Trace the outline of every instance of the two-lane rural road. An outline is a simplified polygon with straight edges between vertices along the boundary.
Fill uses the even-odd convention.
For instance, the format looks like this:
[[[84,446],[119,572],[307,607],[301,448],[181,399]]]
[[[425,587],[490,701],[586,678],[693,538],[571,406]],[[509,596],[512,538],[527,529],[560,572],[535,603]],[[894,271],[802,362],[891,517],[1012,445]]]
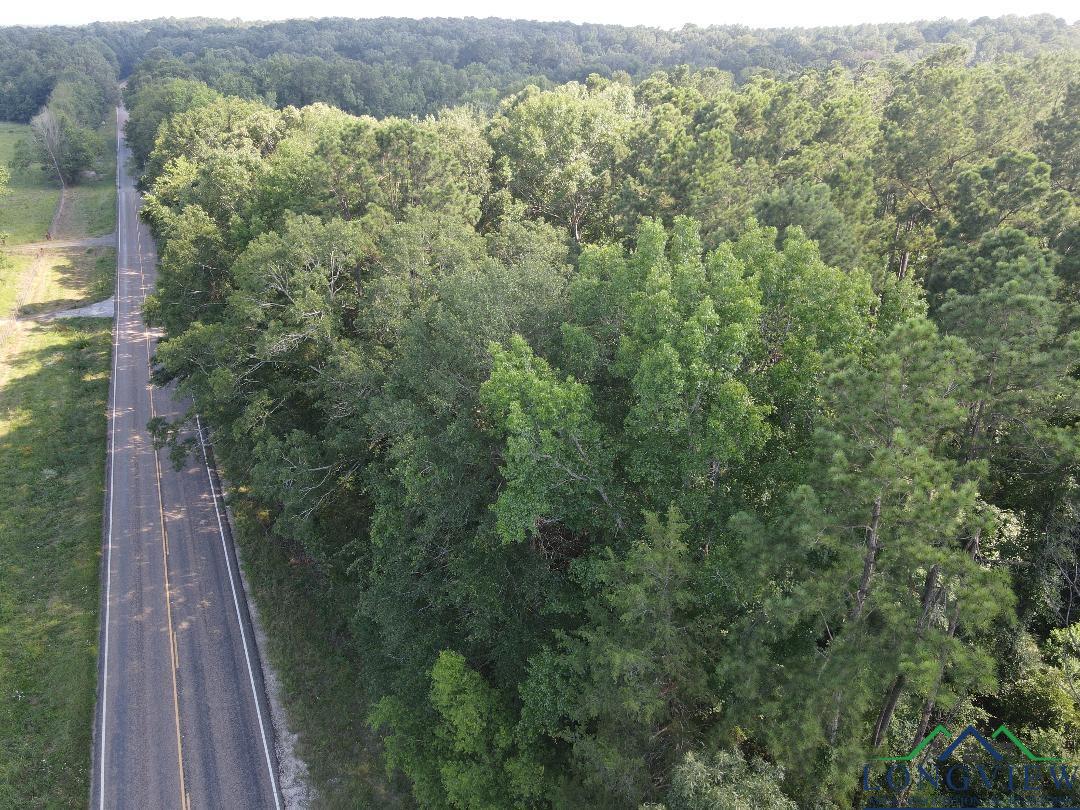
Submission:
[[[259,663],[216,474],[206,462],[205,450],[192,456],[181,470],[174,469],[166,451],[155,451],[146,425],[154,416],[173,417],[185,411],[168,390],[153,389],[148,378],[155,341],[140,315],[144,298],[154,288],[156,260],[152,237],[137,217],[141,199],[126,168],[130,154],[121,133],[118,137],[118,272],[109,422],[109,457],[105,511],[98,697],[94,737],[91,807],[166,810],[170,808],[280,808],[274,741]],[[119,132],[127,115],[118,109]]]

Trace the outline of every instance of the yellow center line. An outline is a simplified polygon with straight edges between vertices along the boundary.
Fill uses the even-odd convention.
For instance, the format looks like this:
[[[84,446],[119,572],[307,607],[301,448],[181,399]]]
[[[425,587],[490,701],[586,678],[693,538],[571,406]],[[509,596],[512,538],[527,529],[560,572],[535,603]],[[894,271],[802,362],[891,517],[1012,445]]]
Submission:
[[[158,451],[153,448],[156,476],[155,480],[158,499],[161,530],[167,617],[172,667],[172,685],[174,708],[174,719],[177,747],[181,807],[186,810],[190,807],[189,797],[186,790],[183,758],[177,677],[179,657],[176,636],[174,632],[171,608],[171,588],[168,567],[168,537],[163,502],[160,459]],[[133,205],[135,216],[136,252],[139,265],[141,295],[140,314],[141,319],[141,304],[145,301],[146,291],[145,275],[137,208]],[[150,335],[144,319],[143,329],[147,358],[148,372],[152,373]],[[151,416],[156,419],[156,410],[154,399],[152,381],[148,381],[148,388]]]

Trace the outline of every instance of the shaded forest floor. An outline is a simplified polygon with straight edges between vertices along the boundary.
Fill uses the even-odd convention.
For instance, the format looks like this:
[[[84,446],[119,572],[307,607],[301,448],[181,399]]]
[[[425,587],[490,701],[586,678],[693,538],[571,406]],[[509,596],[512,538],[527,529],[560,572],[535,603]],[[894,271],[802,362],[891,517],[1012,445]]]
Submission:
[[[371,709],[363,680],[364,664],[352,649],[345,626],[348,606],[331,604],[323,577],[289,544],[273,535],[264,525],[265,518],[251,503],[235,493],[230,497],[235,523],[235,534],[245,571],[269,644],[269,656],[280,683],[290,729],[299,736],[297,753],[308,766],[311,782],[317,792],[316,807],[343,810],[357,808],[415,808],[406,785],[391,782],[386,775],[377,737],[365,721]]]

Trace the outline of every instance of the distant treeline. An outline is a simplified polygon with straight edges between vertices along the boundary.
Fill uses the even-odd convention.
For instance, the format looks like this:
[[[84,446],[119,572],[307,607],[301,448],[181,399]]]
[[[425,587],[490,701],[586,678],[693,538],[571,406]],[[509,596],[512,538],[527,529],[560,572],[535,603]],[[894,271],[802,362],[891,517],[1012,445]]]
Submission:
[[[740,26],[685,27],[675,32],[650,28],[483,19],[328,19],[257,24],[208,20],[162,20],[134,23],[99,23],[77,28],[0,28],[0,119],[26,121],[42,107],[75,48],[94,49],[116,74],[138,84],[151,77],[195,78],[226,94],[260,99],[274,106],[301,106],[322,100],[353,113],[379,116],[424,114],[465,101],[491,107],[502,95],[531,83],[541,85],[584,79],[592,73],[608,78],[622,72],[639,79],[656,69],[682,65],[723,70],[740,83],[761,71],[783,76],[836,63],[852,67],[871,61],[898,59],[911,62],[946,44],[964,45],[972,62],[981,63],[1006,55],[1032,56],[1045,51],[1073,49],[1080,43],[1080,28],[1046,15],[1042,16],[804,29],[753,29]]]

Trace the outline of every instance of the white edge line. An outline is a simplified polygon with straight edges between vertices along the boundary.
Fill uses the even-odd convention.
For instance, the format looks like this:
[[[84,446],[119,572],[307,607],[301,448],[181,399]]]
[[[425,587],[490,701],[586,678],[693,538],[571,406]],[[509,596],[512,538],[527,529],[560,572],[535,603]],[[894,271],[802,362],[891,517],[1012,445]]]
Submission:
[[[105,809],[105,766],[106,744],[105,738],[107,710],[108,677],[109,629],[111,594],[111,555],[112,549],[115,452],[117,367],[120,323],[120,267],[122,223],[123,210],[120,185],[120,126],[119,106],[116,110],[117,146],[116,158],[117,200],[117,267],[115,287],[111,399],[109,419],[109,450],[108,454],[109,476],[108,527],[106,546],[106,584],[103,646],[101,722],[99,732],[100,773],[99,778],[99,808]]]
[[[235,608],[242,639],[246,664],[260,728],[261,737],[276,808],[280,809],[278,789],[268,745],[266,732],[248,649],[248,644],[239,605],[238,597],[219,507],[217,491],[212,478],[200,418],[196,415],[197,431],[214,504],[215,516],[217,520]]]

